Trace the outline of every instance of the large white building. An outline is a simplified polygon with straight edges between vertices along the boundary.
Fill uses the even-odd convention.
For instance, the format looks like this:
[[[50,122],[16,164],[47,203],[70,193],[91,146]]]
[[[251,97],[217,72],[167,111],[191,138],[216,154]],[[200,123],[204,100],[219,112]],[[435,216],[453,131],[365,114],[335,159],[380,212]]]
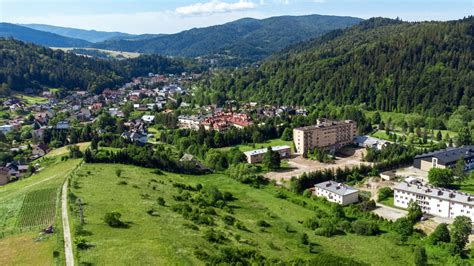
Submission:
[[[474,222],[474,195],[456,191],[417,184],[411,184],[404,182],[400,182],[394,189],[394,205],[403,208],[408,208],[410,201],[414,201],[421,207],[423,212],[429,214],[442,217],[450,218],[454,218],[461,215],[470,217]]]
[[[314,195],[321,197],[325,197],[329,201],[337,203],[343,205],[347,205],[353,203],[358,202],[358,196],[359,190],[351,187],[344,184],[333,181],[327,181],[315,185]]]
[[[244,153],[245,155],[249,164],[259,163],[263,161],[263,158],[268,149],[269,148],[264,148],[262,149],[253,150],[245,152]],[[291,147],[287,145],[283,145],[285,146],[275,146],[271,147],[272,151],[276,151],[280,154],[280,158],[286,158],[290,156],[291,154]]]

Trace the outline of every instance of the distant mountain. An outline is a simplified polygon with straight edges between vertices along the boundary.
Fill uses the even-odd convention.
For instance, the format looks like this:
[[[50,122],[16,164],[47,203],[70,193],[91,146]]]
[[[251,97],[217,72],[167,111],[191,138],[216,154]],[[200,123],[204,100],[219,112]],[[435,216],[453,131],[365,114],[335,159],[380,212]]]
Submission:
[[[184,59],[172,59],[157,55],[143,55],[136,58],[120,60],[103,60],[81,56],[68,52],[64,52],[58,49],[52,49],[11,39],[0,38],[0,95],[5,95],[11,90],[22,91],[29,87],[36,91],[40,91],[44,88],[86,89],[99,93],[105,88],[113,88],[134,77],[145,75],[149,73],[170,73],[177,74],[185,72],[201,71],[200,65],[195,65],[194,60]]]
[[[20,25],[26,27],[38,30],[48,32],[60,35],[66,37],[85,40],[89,42],[101,42],[112,39],[121,39],[132,38],[134,39],[139,37],[139,35],[135,35],[126,33],[118,32],[110,32],[91,30],[87,30],[72,28],[56,26],[41,24],[22,24]]]
[[[84,40],[77,39],[65,37],[60,35],[48,32],[36,30],[30,28],[8,23],[0,23],[0,37],[8,37],[23,41],[45,46],[54,47],[87,47],[92,44]]]
[[[469,17],[461,20],[444,22],[409,22],[380,18],[373,18],[344,30],[336,30],[318,38],[289,48],[267,59],[257,68],[241,69],[214,75],[210,89],[218,93],[223,100],[233,99],[281,105],[303,105],[307,106],[320,103],[331,103],[339,106],[348,105],[362,105],[371,110],[408,113],[414,111],[435,116],[441,116],[451,112],[461,104],[474,109],[474,82],[473,69],[474,17]]]
[[[165,55],[193,57],[211,55],[220,55],[251,60],[259,60],[269,55],[290,45],[317,37],[331,30],[344,28],[358,23],[363,19],[351,17],[328,16],[318,15],[309,15],[305,16],[285,16],[268,18],[262,20],[247,18],[220,25],[203,28],[197,28],[174,34],[163,35],[151,38],[139,40],[111,40],[93,45],[97,48],[144,53],[155,53]]]

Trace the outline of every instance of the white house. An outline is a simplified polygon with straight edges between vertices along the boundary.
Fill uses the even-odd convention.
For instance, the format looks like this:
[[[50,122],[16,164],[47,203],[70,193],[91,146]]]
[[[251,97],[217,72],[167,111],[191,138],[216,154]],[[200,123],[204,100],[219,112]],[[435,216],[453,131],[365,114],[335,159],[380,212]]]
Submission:
[[[203,118],[199,116],[193,116],[180,115],[178,118],[179,128],[187,129],[191,129],[198,130],[200,125],[203,120]]]
[[[143,115],[142,117],[142,121],[146,123],[151,123],[155,120],[155,116],[153,115]]]
[[[333,181],[326,181],[315,185],[314,195],[321,197],[325,197],[329,201],[337,203],[343,205],[347,205],[353,203],[358,202],[358,198],[359,190],[341,183]]]
[[[356,136],[354,139],[355,145],[356,143],[359,147],[372,148],[373,148],[377,150],[381,150],[391,142],[384,140],[372,137],[373,136],[362,135],[364,136]]]
[[[13,130],[13,126],[11,125],[1,125],[0,128],[0,132],[4,133],[4,134],[12,131]]]
[[[411,200],[418,203],[424,213],[426,213],[437,216],[449,218],[454,218],[461,215],[470,217],[474,222],[474,195],[466,193],[419,184],[413,184],[402,182],[394,187],[394,205],[403,208],[407,208]]]

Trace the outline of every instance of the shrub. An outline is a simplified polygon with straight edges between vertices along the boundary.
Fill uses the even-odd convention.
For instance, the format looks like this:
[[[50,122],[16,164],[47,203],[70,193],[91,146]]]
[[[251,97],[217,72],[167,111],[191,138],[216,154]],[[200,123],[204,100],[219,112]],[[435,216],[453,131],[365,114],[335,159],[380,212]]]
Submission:
[[[119,185],[125,185],[129,184],[125,181],[120,181],[116,183]]]
[[[271,225],[267,222],[264,220],[258,220],[257,223],[258,226],[263,227],[270,227]]]
[[[235,227],[240,230],[245,231],[249,231],[247,227],[241,222],[240,221],[236,221],[234,224]]]
[[[354,233],[361,235],[367,235],[365,236],[375,235],[379,233],[379,228],[377,224],[375,222],[362,220],[357,220],[351,223],[351,228]]]
[[[120,220],[121,216],[121,214],[120,213],[116,211],[112,211],[105,214],[104,218],[104,222],[108,224],[109,226],[114,227],[124,227],[125,225],[125,223]]]
[[[382,187],[378,192],[378,201],[382,201],[390,197],[393,197],[393,190],[389,187]]]
[[[223,218],[224,223],[228,225],[234,225],[235,219],[233,216],[229,215],[225,215]]]
[[[424,247],[419,246],[415,248],[414,253],[414,264],[417,266],[426,266],[427,264],[427,256],[426,251]]]
[[[80,236],[79,236],[74,239],[74,243],[77,249],[83,250],[88,248],[90,246],[87,244],[87,240],[84,237]]]
[[[440,223],[429,237],[429,241],[432,245],[436,245],[441,242],[448,243],[450,242],[450,233],[448,229],[447,224],[443,223]]]
[[[304,234],[301,236],[301,244],[306,245],[310,244],[309,243],[309,238],[307,234],[306,233],[302,233]]]
[[[204,238],[208,241],[212,243],[223,243],[227,241],[227,239],[224,234],[223,232],[217,230],[211,229],[207,229],[204,234]]]
[[[281,199],[285,199],[288,198],[288,197],[284,191],[280,190],[279,190],[275,196],[276,197]]]
[[[157,200],[158,205],[163,206],[165,206],[166,203],[163,197],[158,197]]]
[[[123,170],[119,168],[115,170],[115,173],[117,177],[121,177],[122,171]]]
[[[204,211],[205,214],[212,215],[217,215],[217,214],[214,208],[212,207],[207,207]]]

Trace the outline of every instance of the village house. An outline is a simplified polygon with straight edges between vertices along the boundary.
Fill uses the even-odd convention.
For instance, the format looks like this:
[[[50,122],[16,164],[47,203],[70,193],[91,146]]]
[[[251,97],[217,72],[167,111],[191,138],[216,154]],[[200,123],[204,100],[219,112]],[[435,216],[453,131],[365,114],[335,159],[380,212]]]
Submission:
[[[261,149],[260,149],[244,152],[245,155],[249,164],[253,164],[262,162],[265,154],[266,153],[268,149],[267,148],[263,148]],[[280,158],[288,158],[291,154],[291,147],[286,145],[282,146],[275,146],[271,147],[272,151],[278,152],[280,156]]]
[[[198,130],[200,126],[200,125],[204,118],[200,116],[191,116],[181,115],[179,116],[178,117],[178,127],[182,129],[189,129]]]
[[[32,152],[33,156],[38,158],[43,156],[50,152],[50,148],[48,146],[42,143],[39,144],[34,146],[32,150]]]
[[[10,182],[10,173],[9,169],[5,167],[1,167],[0,170],[0,185],[4,185]]]
[[[4,134],[8,133],[12,131],[13,131],[13,126],[11,125],[1,125],[0,128],[0,132],[2,132]]]
[[[155,119],[155,116],[153,115],[143,115],[142,118],[141,118],[144,123],[153,123]]]
[[[26,173],[28,168],[28,165],[21,164],[21,163],[16,161],[12,161],[12,162],[7,163],[5,167],[6,168],[8,169],[10,177],[10,181],[11,181],[11,177],[17,177],[17,178]]]
[[[359,190],[341,183],[330,180],[331,181],[326,181],[315,185],[313,194],[319,197],[324,197],[329,201],[337,203],[344,206],[350,204],[358,202],[358,198]]]
[[[421,208],[423,212],[437,216],[449,218],[454,218],[462,215],[470,217],[474,222],[474,195],[466,193],[440,188],[419,184],[412,184],[405,182],[401,182],[394,187],[394,205],[403,208],[408,208],[411,201],[416,202]]]
[[[368,148],[372,148],[377,150],[381,150],[391,143],[391,142],[384,140],[372,137],[373,136],[362,135],[364,136],[356,136],[354,139],[354,143],[360,147]]]
[[[474,144],[469,146],[465,146],[453,148],[449,148],[415,156],[413,166],[424,171],[428,171],[433,168],[454,168],[458,160],[462,159],[465,161],[465,165],[464,170],[469,171],[474,169]]]

